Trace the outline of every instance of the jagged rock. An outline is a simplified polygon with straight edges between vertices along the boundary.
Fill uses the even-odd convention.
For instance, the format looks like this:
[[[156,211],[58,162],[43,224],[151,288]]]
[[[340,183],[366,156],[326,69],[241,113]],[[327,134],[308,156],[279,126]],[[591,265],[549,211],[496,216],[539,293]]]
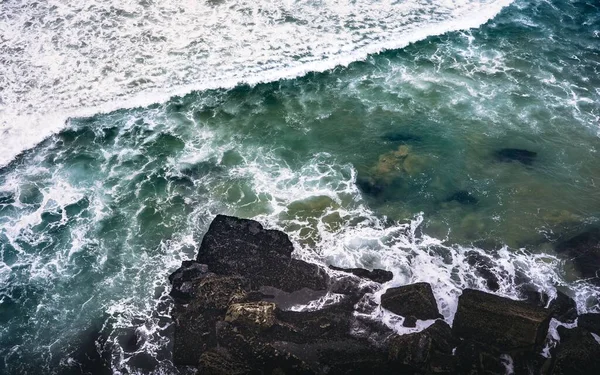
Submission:
[[[535,159],[538,153],[522,149],[510,148],[504,148],[496,151],[495,155],[497,160],[503,162],[512,162],[516,161],[526,165],[531,165]]]
[[[369,279],[375,282],[382,283],[388,282],[393,279],[393,274],[392,272],[380,269],[374,269],[370,271],[360,268],[343,268],[330,265],[329,268],[333,270],[345,272],[350,273],[359,277]]]
[[[588,314],[583,314],[579,316],[578,321],[578,326],[587,330],[600,336],[600,314],[586,313]]]
[[[381,296],[381,306],[394,313],[405,317],[412,316],[418,319],[425,320],[442,318],[443,316],[439,313],[436,301],[432,291],[431,286],[427,283],[417,283],[389,289]]]
[[[272,303],[260,301],[261,302],[243,303],[239,303],[231,304],[228,309],[225,318],[225,322],[232,322],[236,323],[256,326],[257,328],[264,329],[271,327],[275,324],[275,311],[276,305]]]
[[[549,309],[553,311],[553,317],[558,320],[564,322],[571,323],[575,321],[578,316],[576,303],[573,299],[562,292],[558,290],[557,293],[557,297],[550,302]]]
[[[493,266],[493,261],[489,258],[482,255],[476,252],[471,252],[467,257],[467,263],[475,268],[475,274],[483,278],[486,282],[488,289],[492,291],[497,291],[500,287],[498,278],[492,270]]]
[[[174,299],[179,299],[183,302],[188,300],[193,297],[195,281],[202,279],[213,274],[208,270],[208,266],[204,264],[201,264],[195,261],[183,261],[182,266],[169,276],[169,280],[172,284],[172,288],[170,294]]]
[[[453,328],[454,335],[458,337],[495,348],[501,352],[518,352],[533,351],[540,348],[546,336],[552,311],[532,305],[526,302],[514,300],[471,289],[465,289],[459,298],[457,311],[454,319]]]
[[[553,374],[560,375],[596,374],[600,373],[600,345],[587,330],[579,327],[570,330],[561,326],[557,329],[561,339],[554,356],[555,360],[553,370]]]
[[[289,292],[306,287],[314,290],[325,289],[327,285],[328,277],[326,273],[316,265],[292,258],[293,246],[286,234],[276,230],[265,230],[259,222],[221,215],[218,215],[213,221],[203,239],[197,258],[198,262],[207,264],[211,271],[218,274],[237,275],[243,274],[255,287],[264,286],[272,286]]]
[[[576,267],[581,273],[582,277],[589,278],[592,283],[600,286],[600,228],[594,228],[560,243],[555,248],[558,253],[564,254],[573,259]]]
[[[415,333],[403,335],[395,335],[390,338],[387,343],[389,349],[388,358],[400,371],[427,372],[451,372],[453,366],[453,362],[451,358],[453,348],[456,346],[457,342],[452,336],[451,329],[446,322],[439,320],[423,331]],[[434,367],[435,371],[431,368]]]

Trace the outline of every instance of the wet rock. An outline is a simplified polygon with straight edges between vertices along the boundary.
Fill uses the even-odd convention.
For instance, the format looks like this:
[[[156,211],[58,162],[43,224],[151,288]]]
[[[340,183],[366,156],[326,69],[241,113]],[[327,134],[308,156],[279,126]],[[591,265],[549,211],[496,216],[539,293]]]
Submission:
[[[578,317],[577,308],[576,302],[570,297],[560,291],[557,291],[557,297],[550,303],[549,308],[553,313],[553,317],[558,320],[564,322],[571,323],[575,321]]]
[[[454,365],[451,357],[453,348],[456,346],[457,342],[452,336],[451,329],[446,322],[439,320],[432,325],[421,332],[403,335],[393,335],[387,342],[389,349],[389,360],[401,371],[433,373],[431,372],[446,372],[450,373]]]
[[[550,297],[545,293],[538,290],[534,285],[528,284],[524,284],[519,287],[519,292],[524,301],[536,306],[541,307],[547,307],[550,300]]]
[[[519,162],[526,165],[531,165],[535,159],[538,153],[522,149],[512,148],[504,148],[495,152],[495,156],[498,161],[505,162]]]
[[[403,326],[408,328],[412,328],[416,327],[417,320],[418,319],[413,316],[408,316],[410,317],[405,317],[405,318],[402,324]]]
[[[203,239],[197,258],[198,262],[206,264],[212,272],[219,274],[243,274],[255,286],[272,286],[289,292],[306,287],[314,290],[325,289],[329,278],[326,273],[316,265],[292,258],[293,246],[287,235],[280,231],[263,229],[262,225],[256,221],[236,218],[222,215],[218,215],[213,221]]]
[[[333,270],[345,272],[350,273],[359,277],[364,278],[380,283],[384,283],[389,281],[393,279],[393,274],[392,272],[380,269],[374,269],[370,271],[360,268],[345,268],[337,267],[330,265],[329,268]]]
[[[394,313],[405,317],[412,316],[418,319],[425,320],[443,318],[438,309],[437,304],[430,285],[427,283],[417,283],[389,289],[381,296],[381,306]]]
[[[227,322],[238,323],[255,326],[260,329],[264,329],[272,327],[275,323],[275,311],[276,305],[272,303],[260,301],[259,302],[243,303],[236,303],[230,305],[225,316],[225,321]]]
[[[458,306],[453,325],[453,332],[455,336],[494,348],[501,352],[530,352],[540,349],[546,336],[552,311],[532,305],[526,302],[514,300],[471,289],[466,289],[459,298]]]
[[[176,299],[180,299],[182,302],[191,299],[195,290],[195,282],[206,277],[213,275],[215,275],[208,270],[208,266],[194,261],[184,261],[181,267],[169,276],[169,280],[172,285],[172,289],[170,293],[171,296]]]
[[[581,273],[582,277],[587,278],[596,285],[600,285],[600,228],[594,228],[562,242],[558,243],[555,249],[558,253],[563,254],[573,259],[576,267]]]
[[[557,329],[561,339],[554,356],[555,360],[553,370],[553,374],[557,375],[596,374],[600,372],[600,345],[587,330],[578,327],[570,330],[562,326]]]
[[[444,201],[449,202],[455,201],[463,205],[475,205],[478,203],[478,199],[471,193],[467,191],[463,190],[460,190],[451,195]]]
[[[494,265],[493,261],[489,258],[475,252],[471,252],[467,257],[467,263],[472,266],[476,268],[475,274],[480,277],[484,279],[489,290],[493,291],[497,291],[500,287],[498,278],[492,270]]]
[[[579,316],[578,321],[578,327],[583,328],[595,334],[600,336],[600,314],[586,313],[588,314],[583,314]]]

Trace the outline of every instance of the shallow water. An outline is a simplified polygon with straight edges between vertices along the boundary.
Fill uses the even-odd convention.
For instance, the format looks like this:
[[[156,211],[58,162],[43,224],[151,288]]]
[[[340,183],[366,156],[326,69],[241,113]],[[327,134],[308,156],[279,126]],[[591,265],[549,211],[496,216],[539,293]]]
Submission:
[[[82,345],[102,336],[111,343],[112,371],[170,372],[167,277],[183,260],[193,258],[202,235],[217,212],[252,218],[289,233],[301,258],[340,266],[388,268],[396,274],[390,286],[416,281],[430,281],[444,317],[451,322],[462,287],[488,288],[465,260],[471,251],[491,257],[501,284],[498,293],[516,298],[516,285],[524,279],[553,295],[557,285],[576,297],[580,311],[599,311],[598,289],[579,279],[571,264],[554,256],[553,243],[597,223],[600,216],[600,164],[598,128],[600,113],[600,8],[592,1],[516,1],[479,28],[431,36],[403,48],[370,55],[345,67],[260,84],[200,90],[157,104],[68,120],[65,128],[30,124],[43,142],[13,158],[11,145],[28,134],[17,121],[11,122],[2,143],[10,143],[5,156],[10,162],[0,170],[0,321],[0,367],[12,374],[41,368],[50,373],[77,372]],[[359,54],[381,39],[381,48],[405,46],[383,27],[396,2],[388,4],[374,27],[360,14],[363,41],[329,38],[322,45]],[[92,102],[72,107],[70,100],[51,96],[40,114],[54,108],[75,113],[85,107],[146,93],[143,89],[109,94],[99,82],[81,90],[81,100],[94,96]],[[36,96],[3,91],[4,113],[28,114],[23,106],[37,106]],[[425,2],[413,10],[424,19],[463,19],[461,11],[438,12],[437,2]],[[537,152],[531,163],[501,161],[495,152],[506,147]],[[254,70],[240,70],[235,57],[222,69],[252,77]],[[294,65],[296,50],[289,50],[274,64]],[[493,15],[494,3],[473,19],[485,20]],[[265,77],[286,77],[275,68],[260,70]],[[377,317],[393,327],[398,322],[380,310]],[[182,78],[188,84],[207,81],[193,75]],[[182,70],[168,61],[163,66],[173,74]],[[447,2],[458,10],[475,3]],[[218,16],[219,3],[206,3]],[[159,84],[174,88],[178,84],[159,80]],[[211,64],[197,68],[209,75]],[[317,5],[307,1],[306,15]],[[73,86],[66,86],[64,95],[72,95]],[[135,339],[126,335],[135,329]]]

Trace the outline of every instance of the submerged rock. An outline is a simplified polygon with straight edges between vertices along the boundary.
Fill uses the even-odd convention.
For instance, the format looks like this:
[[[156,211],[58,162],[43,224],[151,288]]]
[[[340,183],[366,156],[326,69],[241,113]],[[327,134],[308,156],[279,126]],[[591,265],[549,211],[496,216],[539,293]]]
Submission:
[[[381,306],[394,313],[406,317],[414,317],[421,320],[436,319],[444,317],[438,311],[437,304],[430,285],[422,282],[389,289],[381,296]]]
[[[478,203],[478,199],[470,192],[465,190],[460,190],[451,195],[444,201],[449,202],[455,201],[463,205],[475,205]]]
[[[497,291],[500,287],[498,278],[492,270],[494,266],[494,262],[491,258],[484,256],[476,252],[471,252],[467,257],[467,263],[475,268],[475,274],[485,280],[487,288],[492,291]]]
[[[407,143],[420,142],[422,141],[422,137],[420,136],[404,132],[391,132],[386,134],[381,138],[387,141],[394,142]]]
[[[591,282],[600,286],[600,228],[594,228],[562,242],[558,243],[555,249],[558,253],[566,255],[573,259],[576,267],[581,273],[582,277],[590,279]]]
[[[453,332],[455,336],[494,348],[503,353],[512,352],[532,352],[541,348],[547,333],[552,311],[532,305],[526,302],[514,300],[471,289],[466,289],[459,298],[457,310],[453,325]]]
[[[202,241],[197,258],[198,262],[206,264],[211,271],[218,274],[243,274],[255,286],[272,286],[290,292],[304,287],[316,290],[327,288],[328,275],[316,265],[292,258],[293,246],[287,235],[280,231],[263,229],[262,225],[256,221],[236,218],[222,215],[218,215],[211,224],[209,229]]]
[[[345,268],[337,267],[330,265],[329,268],[333,270],[345,272],[350,273],[359,277],[364,278],[380,283],[384,283],[389,281],[393,279],[393,274],[392,272],[380,269],[374,269],[370,271],[360,268]]]
[[[504,148],[495,152],[495,156],[498,161],[503,162],[519,162],[526,165],[531,165],[535,159],[538,153],[522,149],[512,148]]]

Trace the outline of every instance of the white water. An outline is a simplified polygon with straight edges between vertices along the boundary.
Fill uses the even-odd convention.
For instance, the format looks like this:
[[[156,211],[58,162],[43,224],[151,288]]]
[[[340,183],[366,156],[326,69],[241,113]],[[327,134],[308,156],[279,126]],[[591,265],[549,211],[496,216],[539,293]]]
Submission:
[[[310,71],[322,71],[363,59],[382,50],[399,48],[432,35],[479,26],[493,17],[513,0],[420,0],[416,1],[338,0],[208,0],[164,1],[142,0],[47,0],[31,1],[3,0],[0,9],[0,132],[3,148],[0,154],[0,166],[7,164],[18,154],[63,128],[70,117],[88,116],[121,108],[144,106],[197,90],[232,87],[242,82],[252,84],[300,76]]]

